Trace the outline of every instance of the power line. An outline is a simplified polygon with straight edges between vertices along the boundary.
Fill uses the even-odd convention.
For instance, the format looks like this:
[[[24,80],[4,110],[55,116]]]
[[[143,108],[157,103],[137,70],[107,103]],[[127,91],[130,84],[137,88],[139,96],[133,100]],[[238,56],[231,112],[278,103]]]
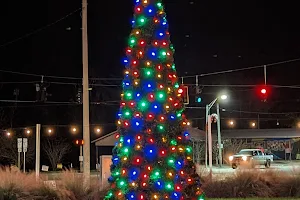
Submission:
[[[249,70],[253,69],[262,68],[265,66],[273,66],[288,63],[299,61],[300,61],[300,58],[296,58],[296,59],[287,60],[274,63],[264,64],[266,65],[260,65],[249,67],[242,68],[236,69],[227,70],[214,72],[201,74],[197,75],[183,76],[178,78],[192,78],[197,76],[204,77],[202,76],[218,75],[222,74],[235,72]],[[78,80],[82,80],[82,78],[76,77],[70,77],[60,76],[48,75],[29,73],[19,72],[15,71],[3,70],[0,69],[0,72],[7,73],[22,75],[30,76],[41,77],[57,79],[61,79]],[[124,80],[121,78],[101,78],[91,77],[90,80]]]
[[[7,100],[0,100],[0,102],[5,103],[30,103],[32,104],[30,105],[18,105],[18,108],[35,107],[43,107],[60,106],[81,106],[83,105],[75,102],[46,102],[42,104],[35,104],[39,102],[33,101],[25,101]],[[109,101],[93,102],[89,103],[92,105],[110,105],[114,106],[119,105],[120,100],[113,100]],[[15,107],[15,105],[10,105],[12,106],[0,106],[0,108],[8,108]],[[34,105],[32,105],[33,102]]]
[[[192,78],[198,76],[202,77],[205,76],[218,75],[222,74],[235,72],[249,70],[254,69],[267,67],[274,66],[282,64],[290,63],[293,62],[300,61],[300,58],[296,58],[296,59],[287,60],[273,63],[263,65],[259,65],[250,67],[241,68],[237,69],[233,69],[220,71],[208,73],[200,74],[196,75],[184,76],[179,78]]]
[[[277,112],[279,113],[272,112],[274,113],[270,112],[261,112],[251,111],[235,110],[225,110],[222,112],[234,112],[238,113],[253,114],[268,115],[285,115],[300,114],[300,112]],[[204,110],[206,108],[204,107],[184,107],[187,109],[200,109]]]
[[[251,85],[233,84],[201,84],[201,86],[208,87],[220,87],[235,88],[233,87],[240,88],[250,88],[258,86],[256,85]],[[300,89],[300,85],[268,85],[269,87],[278,88],[279,88]],[[57,82],[49,81],[44,81],[45,83],[61,85],[77,85],[82,83],[76,82],[61,82],[55,81]],[[0,82],[0,84],[31,84],[40,83],[40,81],[23,81],[19,82],[15,81],[17,82]],[[101,87],[120,87],[123,85],[119,84],[103,84],[91,83],[90,86]],[[187,86],[196,86],[196,84],[184,84]]]
[[[232,110],[226,110],[222,112],[234,112],[239,113],[252,114],[267,115],[287,115],[300,114],[300,112],[280,112],[276,113],[268,112],[262,112],[248,111]]]
[[[4,47],[11,44],[28,37],[37,33],[47,28],[52,26],[65,19],[74,14],[83,8],[79,8],[73,11],[61,18],[47,25],[33,31],[22,36],[10,41],[0,45],[0,48]]]
[[[277,121],[293,120],[289,118],[259,118],[259,121],[271,121],[275,120],[273,121],[279,120]],[[222,120],[256,120],[258,119],[253,117],[251,118],[252,117],[246,118],[238,118],[240,117],[235,118],[225,117],[221,117]],[[197,117],[193,118],[188,118],[188,120],[203,120],[206,118],[204,117]]]

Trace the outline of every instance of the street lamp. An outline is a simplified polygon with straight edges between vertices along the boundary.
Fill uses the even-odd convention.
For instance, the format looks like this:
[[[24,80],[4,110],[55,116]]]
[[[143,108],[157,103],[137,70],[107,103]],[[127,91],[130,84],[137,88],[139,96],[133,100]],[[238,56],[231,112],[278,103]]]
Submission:
[[[254,122],[252,122],[251,125],[252,128],[255,128],[256,127],[256,123]]]
[[[10,132],[6,132],[7,137],[10,137],[11,135],[11,133]]]
[[[229,126],[232,127],[235,125],[234,121],[232,120],[229,121]]]
[[[229,97],[225,94],[224,94],[219,97],[223,100],[225,100]]]
[[[95,130],[95,131],[97,134],[101,133],[101,130],[98,126]]]
[[[53,132],[54,131],[50,128],[48,128],[47,132],[49,133],[47,134],[52,134]]]
[[[210,109],[215,105],[213,104],[217,103],[217,122],[218,138],[219,154],[218,154],[220,166],[222,166],[222,150],[221,135],[220,116],[220,112],[219,103],[217,102],[220,98],[223,101],[228,99],[228,95],[224,94],[221,94],[210,103],[211,104],[206,105],[206,117],[207,131],[208,153],[209,161],[210,173],[212,173],[212,145],[211,126],[211,120]],[[207,165],[207,142],[206,144],[206,167]]]
[[[27,135],[28,135],[32,132],[28,129],[25,131]]]
[[[71,130],[71,132],[75,134],[77,132],[77,128],[76,127],[72,127]]]

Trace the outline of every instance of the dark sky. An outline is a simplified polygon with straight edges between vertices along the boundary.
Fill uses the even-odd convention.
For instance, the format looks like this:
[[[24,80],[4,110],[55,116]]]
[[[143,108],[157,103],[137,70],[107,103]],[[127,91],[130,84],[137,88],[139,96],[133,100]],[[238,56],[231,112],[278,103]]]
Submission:
[[[170,27],[171,38],[176,50],[175,61],[179,75],[191,75],[265,64],[292,59],[300,57],[300,31],[298,27],[299,14],[296,2],[285,3],[272,1],[236,1],[164,0]],[[14,1],[3,1],[0,21],[1,25],[0,40],[1,70],[6,70],[44,75],[71,77],[81,77],[81,19],[79,11],[51,26],[45,27],[72,12],[80,8],[81,0],[72,0]],[[133,0],[107,1],[89,0],[88,15],[89,49],[89,57],[90,77],[99,78],[121,78],[123,67],[120,61],[124,55],[127,39],[131,29],[130,22],[133,12]],[[298,89],[274,89],[268,103],[262,104],[256,96],[253,88],[226,88],[232,93],[231,104],[226,106],[235,110],[258,111],[265,110],[269,112],[285,112],[300,111]],[[200,84],[249,84],[253,85],[263,83],[263,68],[252,70],[216,76],[208,76],[200,79]],[[279,85],[299,85],[299,62],[268,67],[268,83]],[[34,84],[18,84],[6,83],[1,86],[1,100],[13,99],[13,88],[20,88],[19,100],[35,100]],[[52,83],[48,89],[52,95],[48,100],[52,102],[68,102],[75,96],[75,85],[57,84]],[[107,105],[98,105],[102,108],[92,108],[94,112],[91,118],[92,123],[113,123],[117,106]],[[118,100],[119,89],[115,87],[100,87],[94,86],[92,102]],[[79,109],[76,119],[67,119],[64,114],[59,113],[65,111],[67,107],[72,110],[72,106],[59,107],[52,106],[47,112],[52,112],[52,116],[64,116],[58,119],[44,118],[43,123],[69,124],[73,121],[80,122],[81,114]],[[25,120],[23,116],[35,109],[35,104],[20,104],[18,126],[25,126],[26,123],[35,124],[38,116],[31,116]],[[1,82],[39,81],[41,76],[27,76],[0,72]],[[203,91],[204,101],[207,103],[213,99],[216,93],[220,88],[205,87]],[[81,83],[80,79],[58,79],[45,77],[46,81],[70,83]],[[96,84],[119,84],[119,81],[98,81],[91,81]],[[1,103],[4,107],[14,105],[10,103]],[[26,35],[43,27],[45,28],[30,35]],[[199,113],[190,117],[204,117]],[[231,113],[227,113],[228,117],[238,117]],[[188,83],[195,83],[194,79],[187,80]],[[102,113],[113,113],[108,117]],[[272,118],[287,117],[279,115]],[[26,36],[19,40],[14,40]]]

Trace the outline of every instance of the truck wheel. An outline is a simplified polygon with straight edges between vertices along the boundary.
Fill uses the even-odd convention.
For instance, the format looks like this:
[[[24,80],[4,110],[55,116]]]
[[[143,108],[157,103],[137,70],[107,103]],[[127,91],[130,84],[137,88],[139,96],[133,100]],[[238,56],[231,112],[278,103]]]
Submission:
[[[237,165],[236,164],[232,164],[232,168],[235,169],[237,169]]]
[[[271,163],[270,160],[267,160],[265,164],[266,169],[267,168],[270,168]]]

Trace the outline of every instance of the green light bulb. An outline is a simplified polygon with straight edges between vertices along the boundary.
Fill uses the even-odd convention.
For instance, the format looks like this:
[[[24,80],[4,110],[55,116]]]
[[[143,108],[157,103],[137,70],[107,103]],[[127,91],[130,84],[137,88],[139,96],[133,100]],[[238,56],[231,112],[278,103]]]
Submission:
[[[175,162],[176,161],[172,158],[171,157],[168,161],[168,165],[169,164],[173,165]]]
[[[143,16],[141,16],[138,20],[138,23],[139,21],[140,25],[144,25],[145,21],[146,23],[146,18]]]
[[[173,64],[172,67],[173,70],[177,69],[175,68],[175,64]]]
[[[157,3],[157,7],[160,8],[162,8],[162,3],[158,2],[160,3]]]
[[[158,91],[156,95],[157,97],[157,98],[160,102],[165,101],[166,97],[165,93],[161,91],[159,91],[159,93]]]
[[[130,100],[133,98],[132,92],[130,91],[129,91],[125,93],[125,99]]]
[[[173,139],[173,140],[170,141],[170,144],[176,146],[177,145],[177,141]]]
[[[118,189],[119,188],[125,188],[127,184],[126,184],[125,180],[121,179],[117,182]]]
[[[139,106],[138,106],[141,111],[146,111],[149,105],[147,101],[143,100],[139,102]]]
[[[109,198],[113,196],[113,192],[112,194],[111,190],[108,194],[108,196]]]
[[[129,46],[132,47],[136,44],[136,39],[132,37],[129,39]]]
[[[155,179],[153,180],[158,179],[159,179],[161,175],[160,170],[158,169],[156,169],[152,172],[151,179]]]
[[[170,191],[174,189],[174,187],[172,183],[166,183],[165,188],[167,191]]]
[[[129,111],[125,111],[124,115],[126,116],[124,117],[128,117],[127,118],[131,116],[131,113]]]
[[[177,83],[175,83],[174,87],[177,88],[179,88],[179,84]],[[175,64],[174,67],[175,69]]]
[[[190,147],[186,147],[186,152],[190,154],[191,152],[192,154],[192,148]]]
[[[159,125],[157,126],[159,131],[161,132],[164,131],[164,126],[163,125]]]

